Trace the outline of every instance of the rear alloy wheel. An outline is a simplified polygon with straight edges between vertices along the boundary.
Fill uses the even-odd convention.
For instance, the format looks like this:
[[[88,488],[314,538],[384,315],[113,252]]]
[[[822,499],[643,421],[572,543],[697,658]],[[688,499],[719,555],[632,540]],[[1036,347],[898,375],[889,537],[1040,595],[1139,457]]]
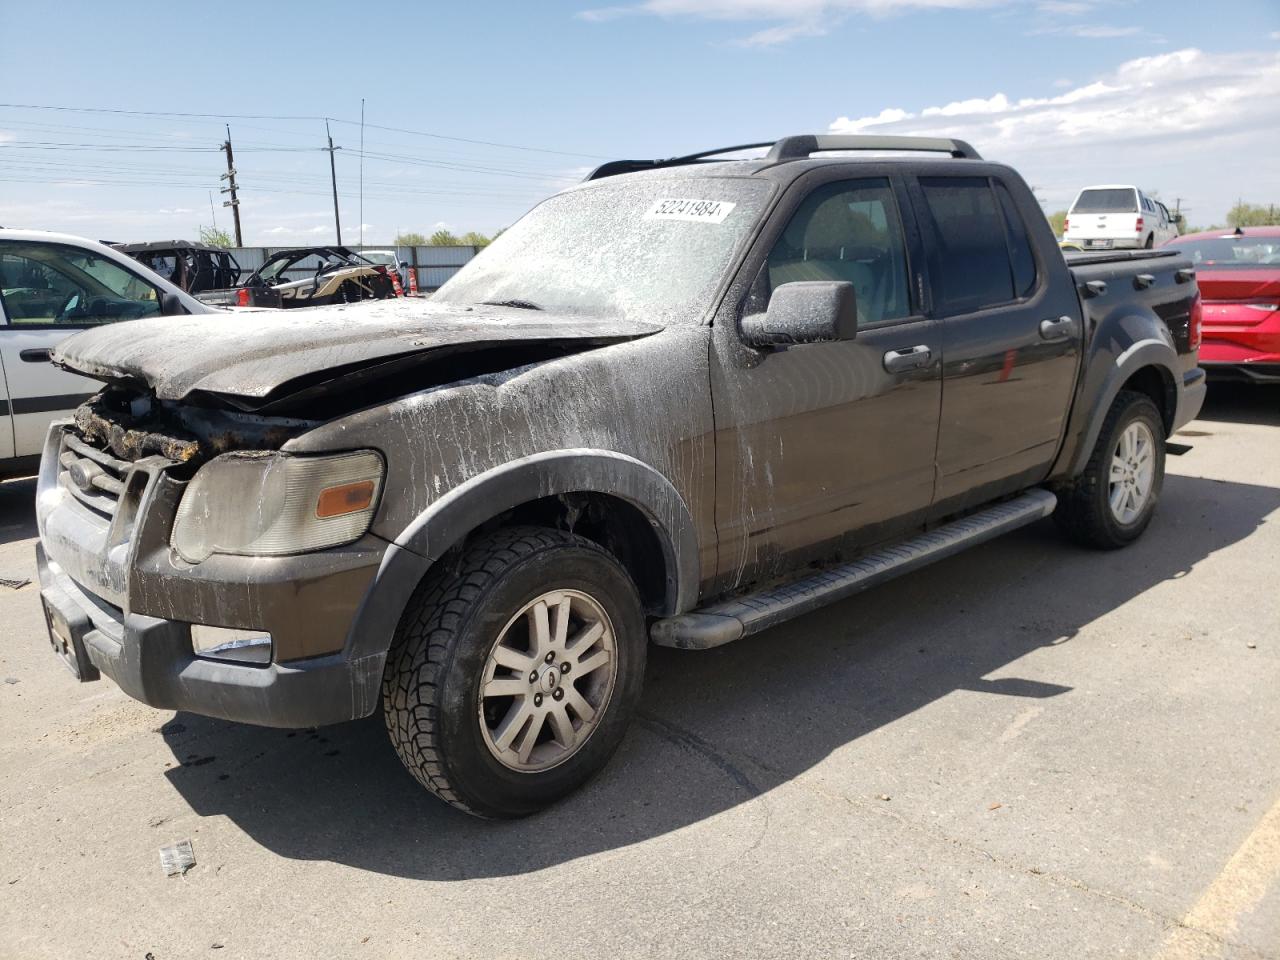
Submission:
[[[1057,525],[1079,543],[1103,549],[1114,549],[1125,546],[1138,538],[1150,522],[1162,488],[1165,463],[1164,423],[1156,406],[1147,395],[1133,391],[1120,391],[1107,414],[1091,456],[1083,472],[1072,486],[1059,492],[1059,503],[1053,515]]]
[[[614,556],[594,542],[566,531],[529,527],[503,529],[477,540],[457,558],[438,563],[419,587],[403,615],[384,670],[383,713],[393,745],[406,767],[424,786],[454,806],[478,816],[501,818],[524,816],[544,808],[575,789],[603,767],[621,741],[640,696],[648,645],[640,597],[627,571]]]
[[[1122,431],[1112,454],[1110,470],[1108,499],[1113,518],[1122,526],[1132,525],[1141,516],[1152,493],[1155,470],[1155,441],[1149,426],[1141,420],[1133,420]]]

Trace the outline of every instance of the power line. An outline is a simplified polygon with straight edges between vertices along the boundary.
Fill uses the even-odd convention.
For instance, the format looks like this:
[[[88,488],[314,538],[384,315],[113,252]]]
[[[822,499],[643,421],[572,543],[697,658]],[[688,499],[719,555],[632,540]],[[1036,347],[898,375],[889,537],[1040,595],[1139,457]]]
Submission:
[[[144,111],[107,108],[73,107],[50,105],[0,103],[0,108],[43,110],[63,112],[120,115],[160,118],[178,118],[211,119],[225,121],[229,119],[330,122],[358,126],[360,121],[313,115],[219,114],[167,111]],[[594,159],[613,159],[604,156],[517,144],[460,137],[391,126],[367,124],[372,128],[410,135],[490,147]]]

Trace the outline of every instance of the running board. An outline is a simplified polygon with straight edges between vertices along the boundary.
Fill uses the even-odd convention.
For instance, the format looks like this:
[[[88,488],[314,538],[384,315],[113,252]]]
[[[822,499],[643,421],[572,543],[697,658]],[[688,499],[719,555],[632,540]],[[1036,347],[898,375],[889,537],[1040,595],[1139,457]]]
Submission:
[[[658,645],[683,649],[705,649],[719,646],[766,629],[963,550],[1052,514],[1058,498],[1047,490],[1033,489],[1012,500],[1002,502],[907,540],[781,586],[724,601],[705,608],[655,622],[651,628],[651,639]]]

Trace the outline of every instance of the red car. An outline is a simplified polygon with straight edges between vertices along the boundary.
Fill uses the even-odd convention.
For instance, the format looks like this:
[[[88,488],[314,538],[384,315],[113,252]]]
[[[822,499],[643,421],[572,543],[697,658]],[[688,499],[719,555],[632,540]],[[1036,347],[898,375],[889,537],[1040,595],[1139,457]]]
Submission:
[[[1163,246],[1177,248],[1196,264],[1198,285],[1203,298],[1202,333],[1199,362],[1212,377],[1262,383],[1280,383],[1280,227],[1258,227],[1190,234],[1173,239]]]

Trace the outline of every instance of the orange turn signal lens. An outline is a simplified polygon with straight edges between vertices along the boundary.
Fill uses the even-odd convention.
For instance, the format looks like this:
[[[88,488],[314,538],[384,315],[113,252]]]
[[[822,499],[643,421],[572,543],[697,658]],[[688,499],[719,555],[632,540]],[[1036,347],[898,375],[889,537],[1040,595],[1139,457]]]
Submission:
[[[341,516],[362,511],[370,507],[374,498],[375,484],[373,480],[361,480],[324,489],[319,495],[316,505],[316,516],[320,519]]]

